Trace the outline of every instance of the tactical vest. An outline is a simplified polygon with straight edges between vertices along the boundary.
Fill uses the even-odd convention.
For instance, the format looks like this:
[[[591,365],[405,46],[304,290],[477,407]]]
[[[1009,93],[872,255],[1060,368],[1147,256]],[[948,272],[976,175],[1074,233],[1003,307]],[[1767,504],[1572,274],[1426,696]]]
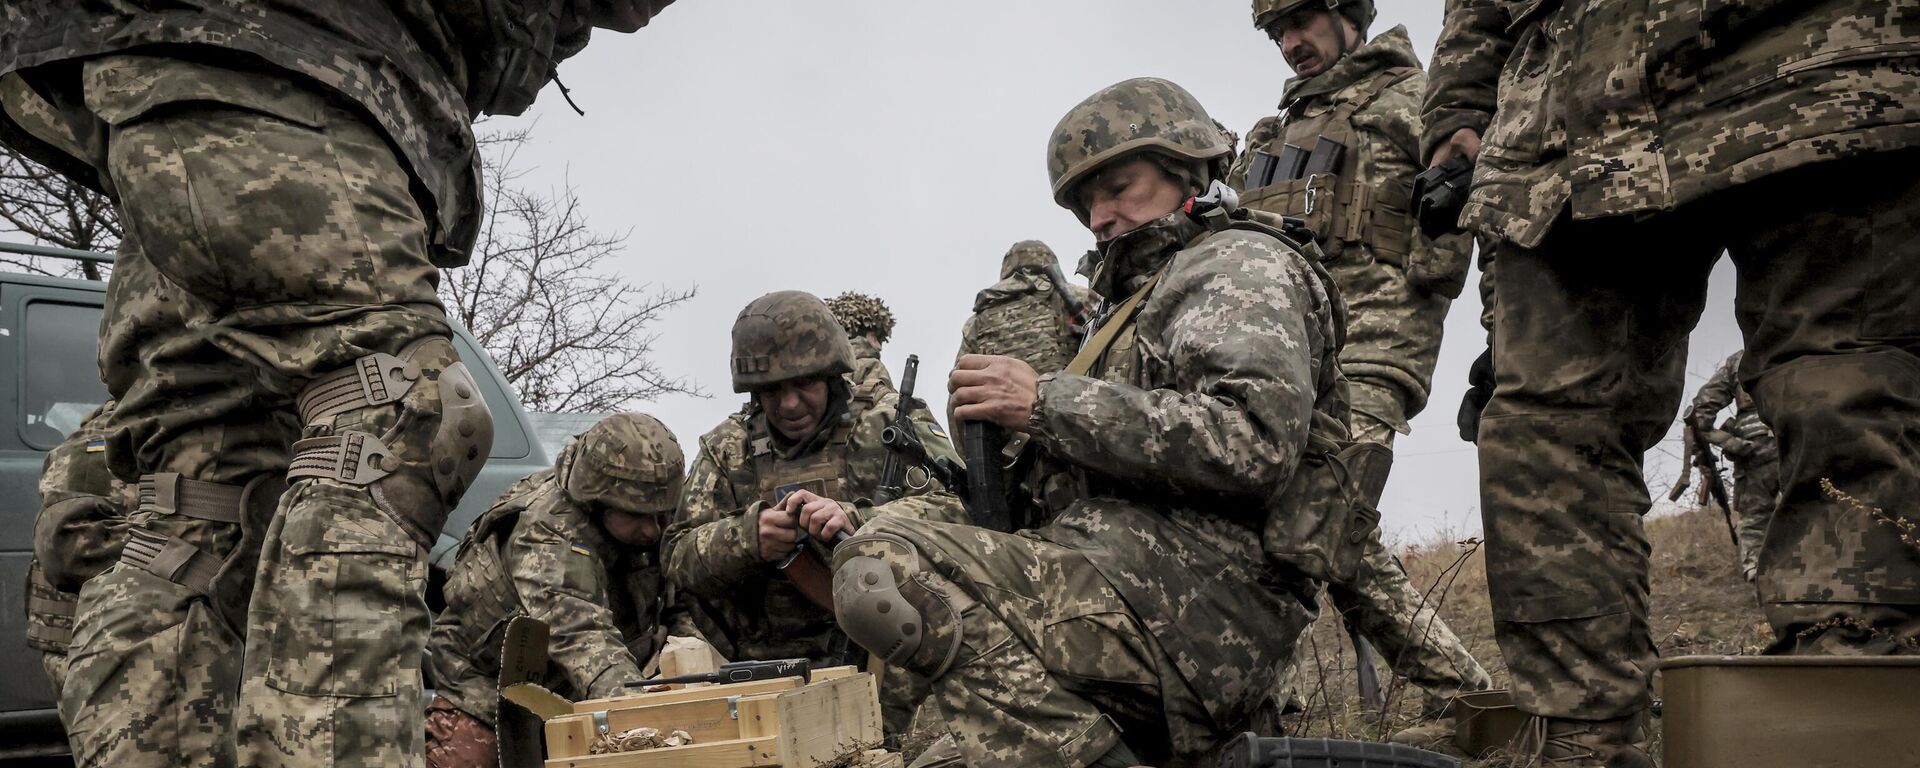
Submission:
[[[1025,274],[1029,289],[978,311],[968,329],[968,338],[963,340],[963,346],[979,354],[1010,356],[1024,361],[1042,374],[1063,369],[1079,348],[1080,336],[1073,331],[1061,302],[1049,278],[1043,275]]]
[[[1262,547],[1270,560],[1283,568],[1314,581],[1343,584],[1355,581],[1365,544],[1378,525],[1379,513],[1367,503],[1366,489],[1376,478],[1383,486],[1385,446],[1367,441],[1353,442],[1344,419],[1315,408],[1309,424],[1308,443],[1287,486],[1270,498],[1261,528]],[[1140,356],[1135,353],[1137,311],[1159,280],[1159,273],[1114,310],[1106,325],[1097,330],[1064,371],[1122,383],[1134,382]],[[1333,280],[1316,260],[1304,257],[1327,292],[1334,308],[1334,347],[1343,345],[1346,320]],[[1305,254],[1307,250],[1280,229],[1256,221],[1236,220],[1205,233],[1186,247],[1227,228],[1267,234]],[[1043,492],[1050,508],[1056,508],[1062,488],[1051,477]],[[1342,392],[1317,392],[1316,401],[1333,394],[1344,400],[1344,378],[1333,384]],[[1078,494],[1091,494],[1084,472],[1074,472],[1079,478]]]
[[[1249,208],[1303,220],[1329,251],[1337,254],[1345,245],[1369,245],[1376,259],[1405,269],[1412,244],[1412,179],[1408,177],[1364,183],[1358,178],[1361,134],[1353,122],[1354,116],[1389,88],[1420,71],[1412,67],[1393,67],[1377,72],[1318,114],[1305,115],[1304,99],[1289,106],[1281,116],[1282,128],[1268,146],[1259,150],[1276,159],[1272,180],[1260,187],[1251,170],[1239,203]],[[1337,152],[1338,161],[1313,156],[1322,152]],[[1314,172],[1315,163],[1330,164],[1331,170]]]
[[[748,419],[747,461],[741,468],[751,475],[730,477],[736,488],[752,487],[758,499],[772,505],[793,490],[804,489],[829,499],[847,501],[871,495],[879,478],[853,478],[849,453],[849,443],[864,414],[876,405],[885,384],[877,380],[868,380],[853,384],[845,411],[822,447],[808,455],[793,459],[781,459],[773,447],[773,437],[764,418]]]
[[[60,591],[47,581],[36,558],[29,561],[27,603],[26,641],[28,646],[45,653],[65,655],[72,641],[72,630],[77,608],[77,595]]]

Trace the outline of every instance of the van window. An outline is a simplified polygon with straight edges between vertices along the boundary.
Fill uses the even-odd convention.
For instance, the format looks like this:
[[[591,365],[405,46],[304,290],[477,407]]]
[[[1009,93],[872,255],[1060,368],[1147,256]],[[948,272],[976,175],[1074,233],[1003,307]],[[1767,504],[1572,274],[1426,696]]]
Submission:
[[[102,309],[96,306],[49,301],[29,301],[24,310],[24,384],[19,426],[23,440],[34,449],[52,450],[70,433],[79,429],[87,415],[108,398],[100,377],[97,359],[97,338]]]

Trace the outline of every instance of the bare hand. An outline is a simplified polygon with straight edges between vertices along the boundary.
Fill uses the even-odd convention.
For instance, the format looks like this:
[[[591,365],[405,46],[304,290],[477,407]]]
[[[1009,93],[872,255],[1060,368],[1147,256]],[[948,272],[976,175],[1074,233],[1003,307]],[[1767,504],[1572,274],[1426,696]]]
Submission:
[[[840,531],[851,531],[855,529],[849,516],[841,503],[804,490],[796,490],[783,499],[782,507],[790,511],[797,520],[798,525],[819,541],[831,542]]]
[[[795,549],[800,530],[792,514],[780,505],[770,505],[760,509],[757,524],[759,551],[760,557],[767,562],[779,562]]]
[[[968,354],[959,359],[949,378],[950,401],[953,421],[986,421],[1014,431],[1025,431],[1037,401],[1038,374],[1028,363],[1012,357]]]
[[[1439,166],[1457,155],[1463,155],[1470,161],[1476,161],[1481,148],[1482,141],[1479,132],[1469,128],[1463,128],[1458,130],[1444,143],[1436,148],[1430,161],[1429,167]]]

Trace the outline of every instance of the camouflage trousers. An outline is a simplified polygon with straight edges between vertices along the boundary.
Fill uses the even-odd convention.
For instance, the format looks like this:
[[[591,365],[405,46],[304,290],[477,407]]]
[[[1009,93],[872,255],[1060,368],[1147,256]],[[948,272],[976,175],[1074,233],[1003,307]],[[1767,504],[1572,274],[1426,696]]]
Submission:
[[[965,764],[979,768],[1038,765],[1089,766],[1123,743],[1141,762],[1156,765],[1216,765],[1218,749],[1233,733],[1220,731],[1156,640],[1117,591],[1077,550],[1029,537],[900,517],[883,517],[861,529],[913,543],[923,568],[939,574],[971,598],[955,624],[926,627],[928,645],[958,632],[961,644],[951,666],[933,680],[928,704],[947,731]],[[851,553],[898,556],[862,536],[839,546],[836,561]]]
[[[1484,690],[1493,684],[1489,675],[1434,608],[1436,601],[1414,587],[1399,563],[1391,556],[1376,534],[1363,553],[1367,564],[1354,584],[1329,587],[1326,594],[1343,619],[1377,648],[1392,671],[1427,690],[1433,705],[1462,692]],[[1356,402],[1368,399],[1377,405],[1367,413],[1356,409],[1351,417],[1354,439],[1376,442],[1391,447],[1396,432],[1391,424],[1367,415],[1374,410],[1397,409],[1398,391],[1350,380],[1350,389]],[[1281,694],[1275,702],[1282,706],[1301,689],[1302,674],[1310,661],[1310,648],[1303,642],[1281,677]],[[1377,506],[1379,498],[1367,500]]]
[[[1736,529],[1741,555],[1743,572],[1750,581],[1756,578],[1759,554],[1778,499],[1780,489],[1779,462],[1775,459],[1759,462],[1733,461],[1733,504],[1737,519]]]
[[[107,429],[109,463],[123,481],[158,472],[230,487],[288,471],[290,444],[303,434],[294,399],[309,382],[374,353],[396,353],[418,338],[448,335],[427,250],[427,223],[410,191],[410,175],[369,120],[282,76],[174,60],[118,55],[87,61],[82,80],[86,107],[107,133],[105,156],[95,160],[116,196],[126,235],[109,287],[101,347],[102,373],[120,405]],[[303,478],[281,497],[260,548],[257,585],[239,584],[241,604],[252,594],[244,629],[216,614],[209,597],[123,561],[83,589],[63,710],[75,718],[70,740],[81,765],[419,765],[423,734],[419,666],[426,638],[425,551],[361,486]],[[240,525],[141,509],[133,528],[177,540],[222,561],[242,547]]]
[[[1920,263],[1920,160],[1908,155],[1821,165],[1766,177],[1694,205],[1646,219],[1561,220],[1538,249],[1503,243],[1493,268],[1495,392],[1480,425],[1479,453],[1489,587],[1497,634],[1521,710],[1552,717],[1608,720],[1646,709],[1656,652],[1647,626],[1649,545],[1640,518],[1651,506],[1641,460],[1669,429],[1681,401],[1688,336],[1704,308],[1709,271],[1725,249],[1739,272],[1735,310],[1748,349],[1740,376],[1781,443],[1781,498],[1758,555],[1758,590],[1783,651],[1853,652],[1892,651],[1892,635],[1920,631],[1920,551],[1899,541],[1893,528],[1822,495],[1822,477],[1871,504],[1909,517],[1920,479]],[[1861,621],[1868,629],[1823,625],[1830,618]]]

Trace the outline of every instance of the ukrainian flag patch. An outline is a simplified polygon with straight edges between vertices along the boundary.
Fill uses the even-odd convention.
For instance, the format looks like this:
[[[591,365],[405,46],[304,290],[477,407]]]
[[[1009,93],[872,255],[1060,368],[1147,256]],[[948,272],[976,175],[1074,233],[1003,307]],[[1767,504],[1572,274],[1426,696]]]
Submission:
[[[942,438],[948,438],[948,435],[937,422],[928,422],[926,425],[930,433]]]
[[[104,452],[106,443],[104,437],[93,437],[88,440],[84,447],[85,452],[90,453],[97,453]]]
[[[594,553],[588,548],[576,542],[569,545],[569,550],[575,554],[588,557],[592,557]]]

